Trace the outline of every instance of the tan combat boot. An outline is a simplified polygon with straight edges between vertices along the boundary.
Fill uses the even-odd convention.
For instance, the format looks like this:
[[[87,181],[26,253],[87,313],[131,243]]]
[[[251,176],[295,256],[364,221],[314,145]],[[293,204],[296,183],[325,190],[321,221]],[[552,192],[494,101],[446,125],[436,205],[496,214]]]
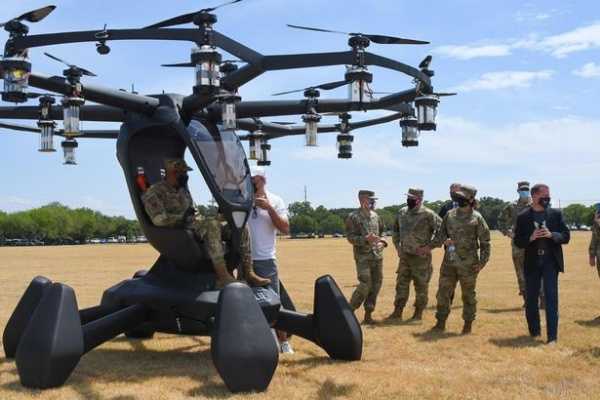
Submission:
[[[216,276],[216,289],[220,289],[230,283],[236,282],[236,280],[229,272],[227,268],[225,263],[218,263],[214,265],[214,269]]]
[[[444,319],[438,319],[436,324],[431,330],[433,331],[444,332],[446,328],[446,320]]]
[[[423,309],[421,308],[415,308],[414,314],[413,315],[410,320],[413,321],[421,321],[422,319]]]
[[[464,321],[464,324],[462,332],[463,335],[467,335],[471,334],[472,330],[472,321]]]
[[[390,320],[394,319],[402,321],[403,307],[395,306],[394,311],[386,318],[389,320]]]
[[[375,324],[375,322],[372,318],[372,311],[365,311],[364,320],[363,319],[363,324],[367,325],[371,325]]]
[[[243,270],[244,268],[244,278],[249,286],[268,286],[272,281],[268,278],[264,278],[257,275],[254,271],[253,267],[251,263],[244,263]]]

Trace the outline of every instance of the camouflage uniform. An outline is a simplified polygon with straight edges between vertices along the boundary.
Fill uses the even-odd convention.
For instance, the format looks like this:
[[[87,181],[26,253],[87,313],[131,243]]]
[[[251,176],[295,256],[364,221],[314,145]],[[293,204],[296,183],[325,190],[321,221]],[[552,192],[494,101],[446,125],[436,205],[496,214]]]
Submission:
[[[411,280],[413,280],[416,294],[415,307],[417,314],[427,307],[428,299],[428,289],[433,268],[431,254],[423,256],[417,255],[417,248],[430,245],[432,239],[440,227],[442,219],[436,213],[423,205],[413,209],[405,207],[400,210],[395,222],[393,230],[393,242],[399,255],[399,262],[397,271],[396,290],[394,305],[396,310],[400,310],[404,308],[408,300]],[[418,192],[414,188],[409,191]],[[422,197],[422,191],[418,191]]]
[[[441,227],[432,243],[431,247],[441,247],[447,238],[454,241],[455,250],[446,249],[443,263],[441,267],[437,297],[437,309],[436,318],[444,323],[450,313],[451,297],[455,290],[457,282],[460,282],[463,302],[463,321],[470,324],[476,317],[476,282],[478,274],[473,268],[479,265],[483,268],[490,258],[490,232],[487,224],[479,212],[469,209],[457,208],[448,212],[443,221]],[[460,192],[468,194],[468,198],[474,198],[477,190],[471,187],[463,187]]]
[[[596,257],[596,264],[599,276],[600,276],[600,223],[598,217],[594,221],[592,228],[592,236],[591,241],[589,247],[589,255]]]
[[[531,199],[524,201],[519,200],[508,205],[502,210],[498,220],[499,229],[504,235],[512,238],[517,217],[523,210],[531,205]],[[525,259],[525,249],[518,248],[511,239],[512,257],[519,288],[519,294],[524,297],[525,291],[524,265]]]
[[[382,270],[383,250],[375,247],[366,240],[366,236],[371,233],[381,237],[383,230],[383,225],[378,215],[373,211],[369,209],[368,214],[361,208],[349,214],[346,220],[346,229],[347,239],[353,246],[353,250],[359,284],[353,293],[350,300],[350,305],[353,310],[357,309],[364,303],[365,311],[370,312],[374,310],[376,304],[376,300],[382,284]]]

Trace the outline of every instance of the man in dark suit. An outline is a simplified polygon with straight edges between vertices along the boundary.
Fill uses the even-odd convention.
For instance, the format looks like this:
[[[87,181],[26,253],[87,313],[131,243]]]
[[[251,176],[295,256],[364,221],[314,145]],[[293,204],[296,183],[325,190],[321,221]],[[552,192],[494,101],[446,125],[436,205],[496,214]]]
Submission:
[[[537,300],[542,280],[546,301],[546,313],[547,339],[549,344],[555,343],[557,339],[558,319],[558,272],[564,272],[564,263],[562,245],[568,243],[570,239],[570,232],[564,222],[562,214],[559,210],[550,208],[550,188],[544,184],[538,184],[531,187],[532,206],[525,209],[518,215],[515,230],[514,243],[517,247],[525,249],[525,263],[524,270],[526,285],[526,316],[530,335],[535,338],[541,334],[539,308]]]
[[[450,194],[451,200],[444,203],[439,211],[438,215],[443,219],[448,212],[449,211],[455,208],[458,208],[458,204],[457,201],[458,197],[455,193],[460,190],[461,184],[459,183],[453,183],[450,187]]]

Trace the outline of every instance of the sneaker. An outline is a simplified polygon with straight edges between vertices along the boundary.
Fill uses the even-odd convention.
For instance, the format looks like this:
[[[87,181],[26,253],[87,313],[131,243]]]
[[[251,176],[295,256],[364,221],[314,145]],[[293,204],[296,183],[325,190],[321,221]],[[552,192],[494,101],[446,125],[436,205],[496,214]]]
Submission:
[[[293,350],[291,345],[288,340],[281,342],[280,347],[280,352],[286,354],[294,354],[294,350]]]

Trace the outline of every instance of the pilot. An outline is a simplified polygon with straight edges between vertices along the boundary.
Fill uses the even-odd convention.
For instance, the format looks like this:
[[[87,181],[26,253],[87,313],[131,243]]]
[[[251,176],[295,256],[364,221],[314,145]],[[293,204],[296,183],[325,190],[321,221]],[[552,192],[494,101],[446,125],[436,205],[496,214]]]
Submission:
[[[192,170],[183,159],[177,158],[165,159],[165,178],[151,186],[141,197],[145,209],[153,224],[158,227],[177,228],[183,228],[192,230],[197,240],[205,243],[205,247],[212,262],[217,279],[216,283],[217,287],[221,288],[235,280],[228,270],[225,259],[222,237],[223,233],[230,230],[225,228],[217,217],[206,217],[199,214],[194,206],[192,198],[187,185],[188,179],[188,171]],[[250,286],[265,286],[271,283],[269,279],[259,277],[254,272],[250,253],[249,238],[247,227],[242,232],[240,255],[245,279]]]

